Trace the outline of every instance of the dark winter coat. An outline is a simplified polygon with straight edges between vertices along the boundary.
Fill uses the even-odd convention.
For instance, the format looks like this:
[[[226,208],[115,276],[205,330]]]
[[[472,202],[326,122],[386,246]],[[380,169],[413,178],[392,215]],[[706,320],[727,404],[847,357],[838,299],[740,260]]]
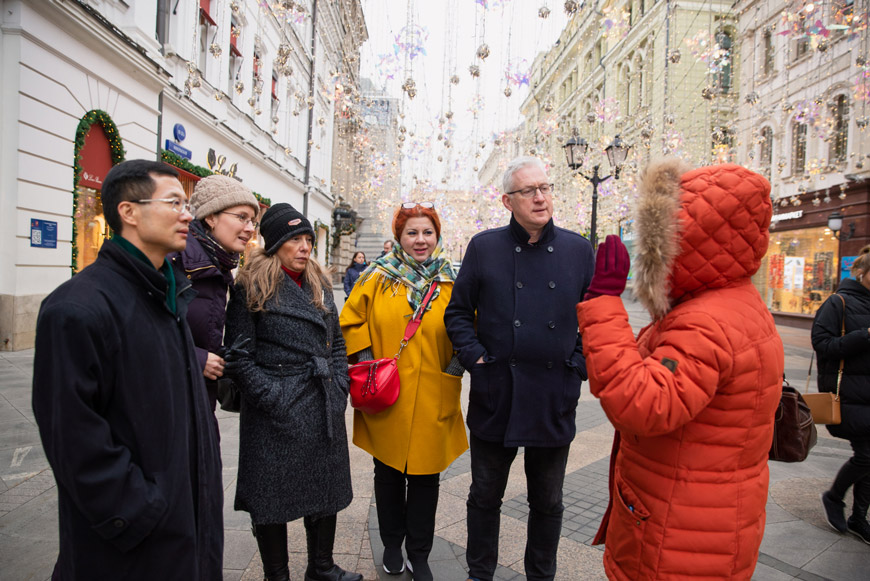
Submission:
[[[38,316],[33,381],[33,408],[45,451],[57,481],[60,534],[60,550],[55,572],[59,579],[222,579],[223,526],[222,517],[223,495],[220,452],[184,312],[193,292],[183,279],[177,282],[177,315],[166,308],[166,281],[162,274],[111,241],[103,245],[95,262],[50,294],[43,303]]]
[[[245,288],[237,283],[228,305],[226,342],[229,346],[239,337],[252,338],[246,349],[251,356],[243,358],[232,376],[243,396],[241,408],[239,462],[235,509],[249,512],[254,524],[285,523],[304,516],[322,516],[334,514],[349,505],[352,499],[348,448],[344,416],[349,386],[346,351],[330,286],[325,286],[324,300],[329,312],[320,311],[311,303],[311,288],[305,282],[301,288],[286,275],[277,295],[267,302],[265,311],[253,313],[247,309]]]
[[[574,307],[581,300],[591,279],[594,263],[591,244],[579,234],[554,226],[551,219],[536,244],[528,244],[529,234],[512,218],[509,226],[479,233],[470,241],[445,314],[446,327],[461,362],[472,373],[467,422],[472,433],[485,441],[502,442],[506,446],[532,446],[555,447],[569,444],[575,436],[575,412],[586,370]],[[475,363],[482,355],[484,364]]]
[[[368,264],[353,263],[347,270],[344,279],[344,287],[345,295],[349,296],[357,280],[362,272],[367,268]]]
[[[818,358],[818,386],[820,392],[835,393],[840,360],[844,358],[844,369],[840,390],[842,424],[827,426],[830,433],[836,437],[847,439],[870,439],[870,331],[870,291],[854,279],[844,279],[836,292],[846,300],[845,336],[841,336],[841,324],[843,320],[843,304],[839,298],[833,295],[824,302],[816,314],[812,329],[812,343]]]

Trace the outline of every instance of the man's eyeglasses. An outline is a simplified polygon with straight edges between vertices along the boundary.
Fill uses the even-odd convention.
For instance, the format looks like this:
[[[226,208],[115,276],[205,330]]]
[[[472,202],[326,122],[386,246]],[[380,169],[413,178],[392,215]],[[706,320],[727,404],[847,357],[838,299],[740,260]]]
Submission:
[[[425,201],[423,202],[406,202],[402,204],[402,208],[407,209],[412,209],[418,206],[429,209],[434,209],[434,202]]]
[[[252,218],[248,218],[246,215],[242,214],[233,213],[224,211],[221,211],[220,214],[226,214],[234,216],[238,219],[241,224],[247,225],[249,222],[255,230],[258,227],[260,223]]]
[[[188,201],[183,201],[177,198],[170,198],[166,199],[153,199],[133,200],[134,203],[141,204],[156,202],[161,202],[170,204],[173,211],[179,214],[186,212],[192,215],[191,206]]]
[[[536,186],[532,186],[519,190],[507,192],[507,195],[520,194],[524,198],[530,198],[535,196],[537,191],[540,190],[541,194],[545,196],[552,194],[554,190],[554,183],[544,184]]]

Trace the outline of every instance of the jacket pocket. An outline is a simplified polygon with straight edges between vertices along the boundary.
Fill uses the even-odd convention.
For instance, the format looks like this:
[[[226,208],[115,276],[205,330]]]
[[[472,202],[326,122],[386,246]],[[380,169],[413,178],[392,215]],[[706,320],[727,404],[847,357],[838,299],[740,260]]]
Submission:
[[[563,413],[570,412],[576,408],[581,395],[581,388],[582,382],[581,371],[577,364],[569,359],[565,361],[564,373],[563,396],[562,409]]]
[[[440,389],[441,393],[440,402],[439,421],[444,421],[460,413],[461,409],[460,403],[461,383],[461,377],[442,372]]]
[[[615,482],[616,496],[612,499],[613,506],[607,532],[606,548],[610,553],[612,558],[628,578],[640,578],[639,574],[645,527],[649,514],[638,497],[625,481],[618,477]]]
[[[469,407],[473,404],[477,405],[486,410],[492,411],[494,408],[490,393],[490,365],[486,363],[477,363],[469,371],[471,384],[469,395]]]

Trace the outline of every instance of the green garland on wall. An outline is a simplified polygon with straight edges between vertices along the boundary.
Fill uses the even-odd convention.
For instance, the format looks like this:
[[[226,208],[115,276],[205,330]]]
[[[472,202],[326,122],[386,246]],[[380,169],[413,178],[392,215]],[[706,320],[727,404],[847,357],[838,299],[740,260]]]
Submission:
[[[73,168],[74,172],[72,222],[72,242],[71,271],[74,276],[77,271],[78,250],[76,244],[77,235],[76,216],[78,209],[78,189],[82,171],[81,161],[81,150],[85,144],[85,139],[91,128],[95,123],[100,125],[107,137],[110,148],[111,161],[113,166],[125,161],[125,151],[116,125],[107,113],[101,110],[91,110],[84,115],[77,126],[74,142],[74,163]]]
[[[170,165],[188,172],[201,178],[213,175],[214,172],[204,167],[198,166],[170,151],[161,148],[160,154],[162,161]],[[254,196],[263,204],[267,206],[272,206],[271,199],[263,196],[253,191]]]
[[[329,226],[317,218],[314,222],[315,238],[314,243],[313,254],[316,254],[317,248],[317,242],[318,236],[316,235],[319,228],[325,230],[325,240],[327,241],[325,255],[325,259],[324,266],[329,265],[330,253],[331,245],[328,243],[330,239],[329,235],[330,231]]]

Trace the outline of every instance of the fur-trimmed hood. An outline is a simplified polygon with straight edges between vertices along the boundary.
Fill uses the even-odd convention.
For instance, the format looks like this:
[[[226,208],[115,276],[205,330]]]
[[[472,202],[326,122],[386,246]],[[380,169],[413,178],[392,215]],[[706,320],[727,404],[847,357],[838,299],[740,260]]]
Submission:
[[[648,166],[642,177],[636,216],[636,239],[634,265],[635,278],[634,293],[655,319],[662,318],[682,297],[708,289],[725,287],[750,277],[759,269],[761,258],[767,253],[772,206],[769,196],[770,184],[764,177],[738,165],[730,164],[704,167],[692,170],[681,160],[668,159]]]

